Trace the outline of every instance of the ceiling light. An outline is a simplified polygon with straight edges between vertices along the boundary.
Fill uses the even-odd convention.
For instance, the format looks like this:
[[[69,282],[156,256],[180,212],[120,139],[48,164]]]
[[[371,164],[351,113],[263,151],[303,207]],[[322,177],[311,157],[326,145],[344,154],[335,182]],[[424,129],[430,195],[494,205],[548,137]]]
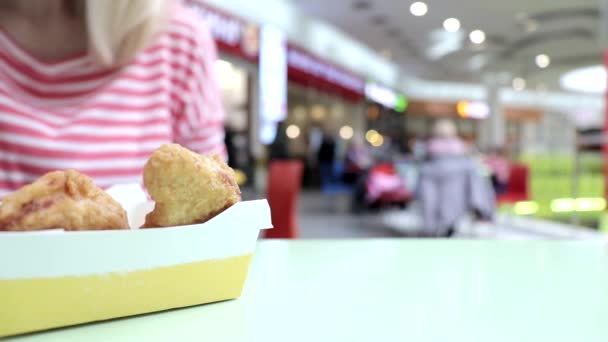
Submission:
[[[469,37],[470,41],[475,44],[481,44],[485,41],[486,37],[484,31],[480,30],[474,30],[470,32]]]
[[[410,7],[410,11],[412,15],[417,16],[424,16],[428,11],[428,6],[423,2],[414,2]]]
[[[526,86],[526,80],[520,77],[517,77],[512,80],[512,85],[513,89],[519,91],[524,90]]]
[[[340,137],[345,140],[348,140],[352,138],[354,134],[354,131],[352,127],[350,126],[344,126],[340,128],[339,133]]]
[[[607,77],[606,67],[602,65],[596,65],[576,69],[565,73],[560,78],[560,86],[567,90],[589,93],[602,94],[606,92],[607,86]]]
[[[286,132],[287,137],[291,139],[295,139],[299,137],[300,135],[300,129],[298,126],[294,125],[291,125],[287,127]]]
[[[540,54],[535,57],[535,61],[536,65],[540,68],[545,68],[549,66],[550,64],[550,58],[548,55],[544,54]]]
[[[365,137],[368,142],[370,142],[374,140],[376,136],[380,135],[379,134],[376,130],[372,129],[371,129],[366,132]]]
[[[451,32],[456,32],[460,30],[461,25],[459,20],[455,18],[448,18],[443,22],[443,26],[446,31]]]
[[[368,130],[365,136],[366,140],[373,146],[375,147],[379,147],[383,145],[384,141],[384,139],[382,135],[375,130]]]
[[[370,143],[372,146],[377,147],[381,147],[383,145],[384,141],[384,139],[382,135],[377,135]]]
[[[311,116],[314,121],[321,121],[325,119],[327,115],[326,110],[322,105],[316,104],[311,107]]]

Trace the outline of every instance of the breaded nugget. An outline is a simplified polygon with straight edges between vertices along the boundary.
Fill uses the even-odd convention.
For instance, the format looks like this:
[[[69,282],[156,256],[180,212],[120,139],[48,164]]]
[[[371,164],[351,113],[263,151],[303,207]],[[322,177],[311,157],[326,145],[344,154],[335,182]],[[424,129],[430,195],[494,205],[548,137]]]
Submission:
[[[3,198],[0,207],[0,230],[11,231],[28,231],[61,228],[68,230],[86,230],[129,229],[126,211],[104,191],[96,186],[90,178],[73,170],[48,172],[36,181]]]
[[[202,156],[176,144],[165,144],[155,151],[144,167],[144,184],[150,195],[155,202],[154,210],[147,215],[144,228],[175,226],[192,224],[205,222],[242,199],[241,194],[234,175],[234,171],[218,156]]]

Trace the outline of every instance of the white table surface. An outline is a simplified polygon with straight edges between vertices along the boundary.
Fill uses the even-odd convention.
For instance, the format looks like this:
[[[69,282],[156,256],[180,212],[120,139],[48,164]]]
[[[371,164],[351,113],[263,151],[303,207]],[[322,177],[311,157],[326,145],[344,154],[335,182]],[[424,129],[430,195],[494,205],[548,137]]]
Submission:
[[[608,342],[608,245],[601,242],[511,241],[394,240],[300,241],[264,241],[259,244],[243,296],[237,300],[57,330],[8,339],[14,341],[224,341],[494,341]]]

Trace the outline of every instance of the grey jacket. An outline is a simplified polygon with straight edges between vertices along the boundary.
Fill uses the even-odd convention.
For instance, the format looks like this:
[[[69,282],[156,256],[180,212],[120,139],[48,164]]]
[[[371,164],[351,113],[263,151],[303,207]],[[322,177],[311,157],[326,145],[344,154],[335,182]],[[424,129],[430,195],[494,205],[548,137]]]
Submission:
[[[468,157],[446,157],[426,162],[422,165],[420,173],[418,193],[423,212],[424,228],[427,232],[443,232],[456,224],[457,220],[467,213],[474,212],[484,218],[492,219],[495,211],[495,196],[489,179],[483,175],[474,160]]]

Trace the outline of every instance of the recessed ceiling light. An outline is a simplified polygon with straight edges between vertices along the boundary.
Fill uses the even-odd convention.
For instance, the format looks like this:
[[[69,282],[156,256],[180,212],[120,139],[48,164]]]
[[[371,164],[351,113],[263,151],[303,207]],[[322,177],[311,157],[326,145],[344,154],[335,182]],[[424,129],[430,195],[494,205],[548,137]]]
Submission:
[[[414,2],[410,7],[410,11],[412,15],[417,16],[424,16],[428,11],[428,6],[423,2]]]
[[[477,29],[470,32],[469,37],[470,41],[475,44],[481,44],[485,41],[486,37],[484,31],[480,30]]]
[[[596,65],[587,67],[580,68],[567,72],[560,77],[560,83],[561,87],[568,90],[589,93],[602,94],[606,92],[607,84],[606,80],[607,76],[606,67],[602,65]]]
[[[548,55],[544,54],[540,54],[535,57],[535,61],[536,65],[540,68],[545,68],[549,66],[550,64],[550,58]]]
[[[288,138],[292,139],[296,139],[297,138],[300,136],[300,129],[298,126],[294,125],[289,125],[286,130],[286,134]]]
[[[455,18],[448,18],[443,22],[443,26],[446,31],[451,32],[456,32],[460,30],[461,25],[459,20]]]
[[[340,137],[345,140],[348,140],[352,138],[354,134],[354,131],[352,127],[350,126],[344,126],[340,128],[339,133]]]
[[[526,86],[526,80],[520,77],[517,77],[512,80],[512,85],[513,89],[519,91],[524,90]]]

